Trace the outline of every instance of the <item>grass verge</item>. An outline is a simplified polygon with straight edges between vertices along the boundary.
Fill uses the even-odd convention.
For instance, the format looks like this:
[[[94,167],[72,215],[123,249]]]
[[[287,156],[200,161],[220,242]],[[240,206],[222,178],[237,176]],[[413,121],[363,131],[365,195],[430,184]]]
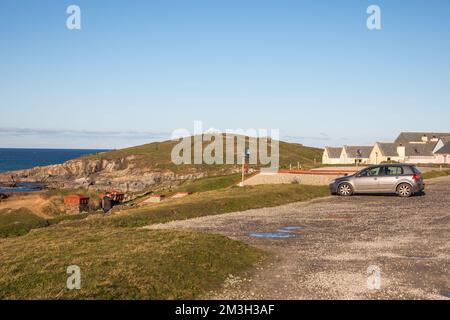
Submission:
[[[241,178],[241,174],[231,174],[233,175],[217,176],[209,177],[201,179],[194,181],[188,181],[175,188],[173,192],[196,192],[194,193],[216,190],[225,188],[230,187],[240,182]]]
[[[450,175],[450,170],[446,170],[440,171],[434,170],[422,174],[422,177],[425,179],[429,179],[446,176]]]
[[[244,188],[230,187],[196,193],[185,198],[171,199],[157,205],[125,210],[112,216],[57,224],[16,238],[0,239],[0,299],[194,299],[220,287],[229,274],[237,275],[249,269],[264,257],[264,253],[258,249],[223,236],[203,233],[136,229],[149,224],[250,209],[273,206],[325,196],[329,194],[327,187],[291,184],[287,185],[272,185],[250,186]],[[81,290],[70,290],[66,289],[67,269],[72,264],[81,268]],[[197,190],[209,189],[220,182],[211,180],[196,185]],[[62,221],[63,216],[44,222],[52,224]],[[84,215],[75,215],[72,219],[82,219]]]
[[[237,274],[246,270],[263,258],[264,254],[259,250],[240,242],[229,239],[223,236],[200,233],[165,231],[123,229],[106,227],[100,228],[58,226],[39,230],[19,238],[0,240],[0,262],[0,299],[193,299],[208,291],[218,289],[229,274]],[[66,286],[68,275],[66,271],[69,265],[76,265],[80,267],[81,275],[81,290],[68,290]]]
[[[310,186],[295,184],[286,184],[284,185],[268,185],[248,186],[243,188],[237,187],[216,190],[194,194],[188,197],[180,199],[168,199],[164,203],[119,212],[113,216],[107,219],[98,219],[90,221],[83,221],[83,223],[100,224],[107,224],[112,226],[127,227],[139,227],[155,223],[161,223],[176,220],[182,220],[197,217],[265,207],[272,207],[292,202],[305,201],[329,195],[329,189],[325,186]]]

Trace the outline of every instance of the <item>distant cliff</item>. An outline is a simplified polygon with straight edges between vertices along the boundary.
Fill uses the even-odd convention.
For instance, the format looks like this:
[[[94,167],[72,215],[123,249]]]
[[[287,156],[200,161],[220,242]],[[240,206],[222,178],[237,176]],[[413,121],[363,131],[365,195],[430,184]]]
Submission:
[[[115,189],[123,191],[138,191],[160,185],[172,185],[184,180],[195,179],[207,176],[228,174],[240,171],[240,165],[174,165],[171,160],[171,151],[178,141],[170,140],[168,141],[151,143],[141,146],[84,156],[61,164],[4,173],[0,173],[0,184],[11,184],[11,182],[37,182],[42,183],[52,188],[75,188],[79,187],[97,189],[95,190]],[[313,163],[320,160],[323,153],[321,149],[306,147],[300,144],[280,142],[279,146],[281,166],[294,165],[298,162],[303,165]]]

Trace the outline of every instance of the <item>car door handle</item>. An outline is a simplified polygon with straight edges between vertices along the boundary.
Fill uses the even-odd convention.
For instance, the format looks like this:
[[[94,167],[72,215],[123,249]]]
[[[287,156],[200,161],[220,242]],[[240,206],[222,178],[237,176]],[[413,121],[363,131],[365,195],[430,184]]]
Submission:
[[[377,178],[374,178],[374,180],[377,180]]]

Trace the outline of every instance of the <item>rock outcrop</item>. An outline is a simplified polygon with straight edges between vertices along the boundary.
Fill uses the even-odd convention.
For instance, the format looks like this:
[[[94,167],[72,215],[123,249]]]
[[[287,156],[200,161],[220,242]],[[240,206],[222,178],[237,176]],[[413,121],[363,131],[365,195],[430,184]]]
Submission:
[[[125,158],[112,160],[99,158],[91,159],[81,158],[68,161],[62,164],[39,167],[0,174],[0,184],[11,184],[11,182],[30,182],[41,183],[51,188],[91,188],[97,190],[115,189],[123,191],[140,191],[150,187],[165,185],[170,186],[189,179],[197,179],[207,175],[203,172],[194,171],[187,173],[180,174],[171,171],[155,168],[150,165],[146,166],[141,164],[136,165],[133,155]]]

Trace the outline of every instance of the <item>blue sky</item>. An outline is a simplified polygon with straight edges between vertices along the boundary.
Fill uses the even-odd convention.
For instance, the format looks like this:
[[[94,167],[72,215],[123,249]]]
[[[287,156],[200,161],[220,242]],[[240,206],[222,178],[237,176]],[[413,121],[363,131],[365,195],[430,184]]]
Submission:
[[[371,144],[376,141],[393,139],[401,131],[450,131],[450,2],[446,0],[375,1],[355,0],[338,1],[326,0],[175,0],[126,1],[0,0],[0,147],[116,148],[162,139],[178,128],[193,130],[194,120],[202,120],[205,128],[279,128],[283,138],[315,146],[353,144]],[[375,3],[381,7],[382,30],[370,31],[366,28],[367,7]],[[72,4],[80,5],[82,30],[66,29],[66,8]]]

